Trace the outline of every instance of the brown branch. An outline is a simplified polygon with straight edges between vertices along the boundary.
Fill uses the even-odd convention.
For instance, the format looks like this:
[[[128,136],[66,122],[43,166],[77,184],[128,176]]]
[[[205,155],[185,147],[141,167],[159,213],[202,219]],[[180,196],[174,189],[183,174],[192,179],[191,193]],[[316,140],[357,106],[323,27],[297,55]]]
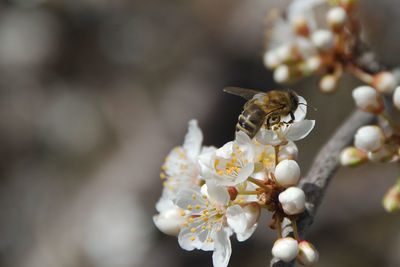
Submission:
[[[342,149],[351,143],[354,135],[358,128],[362,126],[371,123],[376,116],[359,110],[355,110],[349,117],[337,130],[329,140],[322,148],[316,157],[306,177],[302,178],[299,185],[304,191],[307,197],[306,211],[301,215],[297,222],[298,232],[301,238],[304,239],[307,231],[312,222],[314,217],[321,202],[325,191],[331,179],[339,166],[339,155]],[[287,267],[294,266],[295,262],[285,263],[274,258],[271,262],[270,266],[275,267]],[[283,224],[283,236],[293,235],[290,221]]]

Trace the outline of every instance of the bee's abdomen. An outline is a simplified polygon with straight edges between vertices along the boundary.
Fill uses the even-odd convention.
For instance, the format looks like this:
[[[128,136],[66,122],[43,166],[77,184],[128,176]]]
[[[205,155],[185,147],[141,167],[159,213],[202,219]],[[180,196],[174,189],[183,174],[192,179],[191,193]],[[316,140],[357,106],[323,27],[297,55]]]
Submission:
[[[236,126],[236,130],[238,131],[242,131],[247,134],[250,138],[253,138],[257,133],[263,124],[266,116],[265,112],[261,109],[256,104],[252,104],[254,105],[251,105],[239,116],[237,125]]]

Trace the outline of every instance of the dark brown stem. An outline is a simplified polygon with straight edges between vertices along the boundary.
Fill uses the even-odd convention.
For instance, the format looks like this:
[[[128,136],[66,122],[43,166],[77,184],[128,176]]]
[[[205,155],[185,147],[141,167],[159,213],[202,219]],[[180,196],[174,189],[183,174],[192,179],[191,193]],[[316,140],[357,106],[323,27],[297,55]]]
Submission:
[[[334,134],[322,148],[315,158],[313,163],[306,177],[305,177],[300,181],[299,186],[304,190],[307,200],[306,211],[300,215],[297,221],[298,234],[301,239],[304,239],[307,231],[313,220],[330,180],[339,166],[339,155],[342,149],[351,143],[354,135],[358,128],[364,125],[371,123],[374,119],[374,115],[359,110],[355,110],[350,116],[337,130]],[[294,266],[295,262],[285,263],[276,259],[272,259],[270,266],[277,267],[287,267]],[[290,221],[287,225],[282,225],[283,231],[283,236],[287,236],[293,232]]]

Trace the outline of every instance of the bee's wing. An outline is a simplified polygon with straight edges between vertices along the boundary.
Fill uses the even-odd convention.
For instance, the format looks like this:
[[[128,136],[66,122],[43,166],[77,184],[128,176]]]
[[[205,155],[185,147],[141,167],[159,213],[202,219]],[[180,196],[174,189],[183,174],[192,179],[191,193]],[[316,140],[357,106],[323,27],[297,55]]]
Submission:
[[[249,89],[238,87],[226,87],[222,90],[227,93],[228,93],[242,97],[247,100],[249,100],[253,98],[255,94],[266,93],[260,91]]]

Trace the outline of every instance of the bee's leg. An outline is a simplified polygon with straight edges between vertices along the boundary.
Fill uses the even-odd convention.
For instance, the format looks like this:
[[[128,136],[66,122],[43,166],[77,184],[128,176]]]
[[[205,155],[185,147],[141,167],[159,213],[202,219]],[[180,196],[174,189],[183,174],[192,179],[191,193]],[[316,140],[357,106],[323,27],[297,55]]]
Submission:
[[[295,118],[294,113],[291,111],[289,114],[291,118],[292,119],[288,122],[286,123],[290,124],[294,122]]]

